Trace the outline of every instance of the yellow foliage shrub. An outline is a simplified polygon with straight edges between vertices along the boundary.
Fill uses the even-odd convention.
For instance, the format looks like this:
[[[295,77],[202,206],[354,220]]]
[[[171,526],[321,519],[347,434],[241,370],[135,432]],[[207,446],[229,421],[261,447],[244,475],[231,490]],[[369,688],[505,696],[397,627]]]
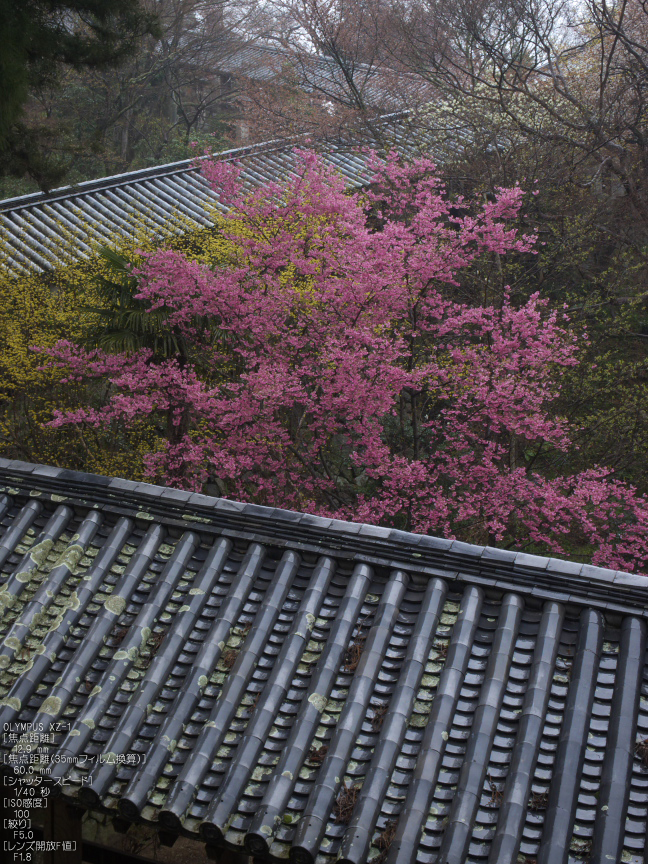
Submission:
[[[61,339],[82,343],[91,328],[97,325],[99,317],[88,308],[102,306],[96,285],[99,276],[111,277],[107,262],[100,256],[98,242],[94,254],[44,273],[34,272],[17,276],[0,266],[0,446],[0,455],[35,462],[71,467],[99,474],[142,479],[144,454],[159,448],[159,439],[165,433],[152,422],[133,425],[130,429],[99,430],[66,427],[54,430],[46,426],[54,409],[68,409],[90,404],[99,405],[106,397],[105,387],[97,382],[92,385],[61,382],[59,370],[43,368],[44,357],[32,348],[52,346]],[[153,251],[161,246],[170,246],[209,266],[221,263],[232,254],[232,246],[218,233],[218,227],[199,229],[194,224],[177,219],[170,227],[166,236],[152,239],[148,228],[142,224],[133,224],[130,236],[116,236],[110,247],[127,259],[136,261],[139,253]],[[65,260],[64,246],[70,240],[62,225],[59,249],[51,254]],[[214,223],[220,221],[218,214],[213,212]]]

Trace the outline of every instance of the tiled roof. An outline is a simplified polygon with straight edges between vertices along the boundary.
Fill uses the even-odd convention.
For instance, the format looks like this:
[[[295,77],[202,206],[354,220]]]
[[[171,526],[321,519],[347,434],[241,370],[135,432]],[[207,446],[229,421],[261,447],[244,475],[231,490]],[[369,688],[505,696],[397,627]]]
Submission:
[[[647,578],[585,565],[223,500],[161,487],[0,460],[0,546],[2,623],[0,723],[64,720],[71,728],[50,744],[54,776],[83,805],[145,823],[273,860],[459,864],[644,862],[648,800],[648,687],[646,672]],[[110,755],[147,757],[138,764],[115,763]]]
[[[295,55],[275,46],[255,42],[239,45],[225,42],[229,50],[219,63],[219,70],[234,75],[240,75],[258,80],[269,81],[275,80],[284,69],[291,68],[310,72],[317,83],[323,86],[334,84],[341,73],[339,63],[325,55],[309,54]],[[367,76],[379,76],[381,70],[361,63],[351,65],[359,74]],[[308,85],[308,80],[299,82]]]
[[[116,236],[132,236],[135,225],[140,225],[153,236],[163,236],[178,223],[182,229],[209,226],[214,207],[222,209],[217,196],[202,176],[195,160],[183,161],[86,182],[45,193],[41,192],[0,201],[0,261],[12,273],[49,270],[59,265],[90,255],[97,245],[113,243]],[[304,139],[277,141],[227,151],[216,156],[219,160],[239,162],[242,166],[244,183],[250,188],[272,181],[283,181],[295,175],[294,145]],[[321,149],[322,160],[339,171],[350,187],[362,185],[368,180],[367,156],[348,146],[327,145]],[[419,145],[410,133],[407,113],[382,118],[382,126],[394,147],[404,154],[416,152]]]
[[[350,60],[346,61],[321,54],[289,52],[275,46],[256,42],[244,44],[228,41],[224,45],[224,55],[218,66],[219,72],[263,82],[281,83],[291,78],[303,90],[346,103],[350,100],[349,79],[353,80],[355,88],[367,106],[382,106],[382,111],[403,108],[408,104],[408,98],[422,91],[421,79],[408,73]]]

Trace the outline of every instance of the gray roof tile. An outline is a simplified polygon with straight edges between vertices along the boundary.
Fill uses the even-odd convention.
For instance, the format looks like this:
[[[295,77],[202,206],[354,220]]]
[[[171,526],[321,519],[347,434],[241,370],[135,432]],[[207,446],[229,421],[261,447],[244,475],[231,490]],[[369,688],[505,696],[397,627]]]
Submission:
[[[15,276],[28,271],[45,271],[91,254],[95,245],[106,243],[114,232],[133,237],[138,225],[154,235],[167,236],[171,232],[203,227],[212,224],[212,208],[224,209],[216,194],[200,174],[201,159],[183,161],[85,182],[44,193],[39,192],[0,202],[0,222],[4,227],[3,263]],[[295,175],[295,160],[292,149],[302,140],[297,138],[292,141],[273,141],[219,153],[214,158],[241,164],[244,184],[249,188],[275,181],[282,182]],[[367,153],[356,153],[350,144],[322,144],[320,148],[323,161],[340,170],[351,188],[366,184],[369,175]],[[407,111],[384,116],[380,121],[387,137],[393,135],[398,150],[406,155],[416,150],[418,145],[410,133]]]
[[[592,838],[596,860],[623,860],[644,850],[648,800],[644,762],[634,746],[648,735],[648,703],[645,699],[648,578],[565,562],[327,519],[131,482],[0,460],[0,723],[64,720],[70,732],[55,735],[47,755],[66,751],[75,761],[52,764],[52,781],[67,780],[64,792],[84,806],[233,849],[278,860],[363,863],[379,858],[389,864],[443,860],[472,864],[488,860],[513,864],[522,856],[553,864],[578,837]],[[142,764],[100,762],[107,752],[148,756]]]

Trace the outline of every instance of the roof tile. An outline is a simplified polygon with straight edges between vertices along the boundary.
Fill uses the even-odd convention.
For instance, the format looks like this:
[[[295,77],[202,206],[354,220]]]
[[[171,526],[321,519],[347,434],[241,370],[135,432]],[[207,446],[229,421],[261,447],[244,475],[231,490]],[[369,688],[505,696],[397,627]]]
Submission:
[[[648,800],[635,744],[648,729],[648,703],[641,700],[648,630],[647,577],[328,519],[152,486],[0,460],[0,481],[12,483],[0,502],[0,596],[3,602],[0,692],[0,724],[63,718],[72,728],[45,747],[51,757],[65,749],[78,763],[53,763],[53,777],[69,780],[64,792],[84,806],[233,849],[281,860],[369,862],[434,861],[440,852],[465,864],[534,858],[548,864],[578,836],[593,837],[593,849],[618,861],[644,848]],[[145,763],[116,766],[97,761],[108,749],[123,755],[147,752]],[[40,543],[57,555],[34,554]],[[208,509],[218,518],[202,521]]]

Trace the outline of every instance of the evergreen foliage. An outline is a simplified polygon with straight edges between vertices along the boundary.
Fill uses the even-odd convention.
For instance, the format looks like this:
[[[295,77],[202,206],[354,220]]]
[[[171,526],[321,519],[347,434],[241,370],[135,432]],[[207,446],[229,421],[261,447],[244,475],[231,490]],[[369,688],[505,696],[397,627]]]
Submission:
[[[0,0],[0,165],[0,171],[20,174],[29,173],[44,188],[50,187],[61,179],[65,171],[65,162],[53,163],[43,157],[40,138],[53,135],[53,130],[45,128],[29,128],[22,120],[23,109],[30,93],[55,84],[63,68],[105,67],[119,62],[135,49],[143,33],[155,31],[155,18],[132,0],[15,0]]]

